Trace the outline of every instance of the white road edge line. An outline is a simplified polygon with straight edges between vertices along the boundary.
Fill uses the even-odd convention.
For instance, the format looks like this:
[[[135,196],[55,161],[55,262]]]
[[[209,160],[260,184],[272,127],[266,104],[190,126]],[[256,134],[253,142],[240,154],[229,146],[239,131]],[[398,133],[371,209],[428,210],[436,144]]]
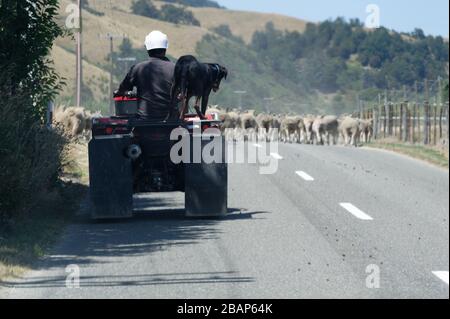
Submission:
[[[433,271],[432,273],[437,277],[448,285],[449,285],[449,271]]]
[[[362,211],[352,204],[350,203],[340,203],[340,206],[347,210],[349,212],[353,215],[359,219],[364,220],[373,220],[373,218]]]
[[[296,171],[296,174],[302,178],[306,181],[314,181],[314,178],[305,172],[303,171]]]
[[[278,160],[282,160],[283,158],[282,156],[277,153],[272,153],[270,154],[274,159]]]

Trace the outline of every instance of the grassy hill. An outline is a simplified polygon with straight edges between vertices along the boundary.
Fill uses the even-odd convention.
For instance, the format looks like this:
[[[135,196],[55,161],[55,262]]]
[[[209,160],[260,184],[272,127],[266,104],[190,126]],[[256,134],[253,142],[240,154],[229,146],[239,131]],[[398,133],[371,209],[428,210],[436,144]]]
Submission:
[[[102,69],[84,60],[83,69],[85,82],[84,84],[89,87],[92,94],[91,98],[95,101],[99,102],[103,100],[105,95],[109,92],[108,84],[109,82],[109,73]],[[52,56],[57,70],[60,75],[66,79],[67,85],[66,89],[67,93],[63,97],[71,97],[71,95],[75,89],[75,66],[76,62],[74,54],[58,46],[54,46],[52,52]],[[70,100],[66,102],[70,105]]]
[[[187,54],[194,54],[198,42],[207,34],[211,34],[211,29],[223,24],[228,24],[235,35],[243,38],[248,42],[255,30],[263,30],[267,22],[272,21],[279,30],[303,30],[306,23],[297,19],[276,15],[234,11],[211,8],[189,8],[200,22],[202,27],[179,25],[135,15],[132,14],[130,8],[133,1],[129,0],[91,1],[93,9],[105,15],[99,16],[83,10],[83,27],[84,55],[87,60],[98,65],[104,65],[109,49],[108,40],[99,38],[99,35],[104,35],[108,33],[125,35],[130,38],[134,46],[139,48],[143,47],[143,40],[150,31],[156,29],[162,30],[170,37],[170,54],[175,57]],[[72,51],[75,44],[73,40],[67,38],[58,40],[55,44]],[[65,16],[64,9],[71,1],[67,0],[61,0],[61,16]],[[155,1],[158,6],[163,3]]]
[[[127,36],[135,48],[143,48],[143,39],[152,29],[158,29],[167,33],[170,39],[169,54],[175,58],[187,54],[196,54],[197,46],[202,40],[205,35],[213,35],[211,29],[224,24],[229,25],[234,35],[241,37],[248,43],[254,31],[264,29],[266,23],[272,21],[276,27],[282,30],[303,30],[306,23],[305,21],[273,14],[263,14],[251,12],[244,12],[210,8],[189,7],[201,24],[200,27],[185,25],[179,25],[132,14],[131,7],[133,0],[120,0],[98,1],[90,0],[89,5],[90,10],[83,10],[83,35],[84,79],[85,85],[90,91],[86,95],[92,95],[94,100],[87,103],[107,103],[108,72],[109,68],[108,59],[109,49],[109,42],[103,35],[110,34],[118,34]],[[61,99],[65,101],[74,96],[75,68],[75,41],[69,37],[56,40],[52,56],[56,63],[56,67],[60,74],[67,79],[67,88],[61,95]],[[66,18],[65,7],[75,1],[61,0],[60,5],[61,24]],[[160,7],[166,3],[154,0],[155,6]],[[120,43],[121,39],[115,39],[116,50]],[[98,12],[100,15],[91,12]]]
[[[191,8],[195,16],[200,22],[203,28],[210,30],[221,25],[228,25],[234,35],[241,37],[248,43],[250,42],[255,31],[260,31],[264,30],[267,23],[272,22],[276,28],[280,30],[297,31],[302,32],[306,26],[306,21],[294,18],[276,14],[266,14],[262,13],[215,9],[213,8]]]
[[[419,29],[407,35],[384,29],[368,32],[358,20],[347,21],[341,19],[314,24],[301,20],[280,15],[238,11],[209,7],[187,7],[181,4],[187,1],[198,4],[205,1],[188,0],[152,1],[154,11],[162,12],[167,4],[191,13],[201,26],[171,23],[159,20],[164,18],[158,14],[158,20],[132,13],[133,0],[116,0],[100,1],[88,0],[89,6],[83,10],[84,95],[87,106],[106,109],[109,99],[109,61],[110,45],[106,34],[122,35],[128,38],[133,49],[120,53],[121,37],[114,40],[115,56],[136,56],[140,60],[146,59],[143,41],[148,32],[158,29],[168,34],[170,40],[169,55],[175,59],[182,55],[191,54],[198,56],[203,62],[218,62],[230,69],[230,77],[219,93],[212,96],[211,103],[232,107],[237,107],[239,96],[233,92],[240,90],[248,91],[243,97],[244,107],[258,110],[333,113],[352,112],[357,106],[357,96],[371,100],[387,88],[402,89],[403,85],[411,86],[415,80],[434,79],[440,76],[448,79],[448,43],[437,37],[426,37]],[[57,39],[53,53],[57,70],[68,79],[68,85],[60,98],[66,100],[74,97],[75,42],[72,38]],[[126,65],[118,65],[114,71],[116,85],[124,77]],[[65,16],[64,8],[73,1],[61,0],[61,24]]]

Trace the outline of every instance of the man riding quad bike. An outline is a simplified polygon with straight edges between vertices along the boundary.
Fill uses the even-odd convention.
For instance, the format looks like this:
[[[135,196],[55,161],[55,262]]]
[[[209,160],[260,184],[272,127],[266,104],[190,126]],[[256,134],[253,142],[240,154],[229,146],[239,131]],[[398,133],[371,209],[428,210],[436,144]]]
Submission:
[[[227,212],[227,165],[225,159],[225,142],[219,131],[220,122],[210,117],[201,118],[196,114],[185,114],[181,120],[177,101],[171,97],[171,92],[175,66],[166,56],[168,45],[168,37],[159,31],[153,31],[144,40],[150,59],[132,67],[114,94],[116,114],[107,118],[94,119],[92,127],[93,138],[89,144],[90,190],[91,217],[95,219],[128,218],[133,216],[133,194],[163,192],[185,192],[186,215],[196,217],[224,216]],[[173,159],[172,148],[186,138],[192,146],[199,143],[201,152],[207,144],[216,143],[212,149],[220,152],[221,160],[213,162],[193,161],[195,147],[184,148],[176,154],[187,160],[180,162]],[[172,132],[181,132],[175,139],[171,139]]]

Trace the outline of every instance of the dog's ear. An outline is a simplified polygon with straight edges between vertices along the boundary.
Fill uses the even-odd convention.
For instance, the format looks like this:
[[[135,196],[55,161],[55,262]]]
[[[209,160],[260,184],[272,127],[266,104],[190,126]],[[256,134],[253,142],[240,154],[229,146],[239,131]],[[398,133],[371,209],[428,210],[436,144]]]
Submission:
[[[225,67],[221,66],[220,69],[221,67],[221,72],[224,76],[224,79],[227,80],[228,75],[228,71]]]

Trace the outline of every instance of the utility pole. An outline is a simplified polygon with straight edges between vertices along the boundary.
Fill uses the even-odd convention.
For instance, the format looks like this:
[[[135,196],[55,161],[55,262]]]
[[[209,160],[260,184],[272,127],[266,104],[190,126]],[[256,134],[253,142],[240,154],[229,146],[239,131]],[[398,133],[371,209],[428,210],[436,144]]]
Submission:
[[[110,115],[113,115],[114,113],[115,108],[113,98],[112,99],[114,92],[114,78],[113,80],[114,60],[113,56],[114,50],[114,39],[120,38],[122,39],[128,37],[124,34],[111,34],[109,33],[105,35],[99,35],[100,38],[105,38],[109,40],[110,48],[109,63],[110,61],[110,92],[109,96],[110,106]]]
[[[82,80],[83,76],[82,71],[82,6],[82,0],[77,0],[79,19],[79,28],[76,34],[76,106],[80,108],[82,101],[81,99],[83,81]]]
[[[113,38],[112,36],[109,38],[110,42],[110,93],[109,97],[110,103],[110,115],[112,115],[115,113],[114,110],[115,105],[114,104],[113,99],[112,99],[114,94],[113,81],[113,72],[114,68],[113,53],[114,48],[113,45]]]

